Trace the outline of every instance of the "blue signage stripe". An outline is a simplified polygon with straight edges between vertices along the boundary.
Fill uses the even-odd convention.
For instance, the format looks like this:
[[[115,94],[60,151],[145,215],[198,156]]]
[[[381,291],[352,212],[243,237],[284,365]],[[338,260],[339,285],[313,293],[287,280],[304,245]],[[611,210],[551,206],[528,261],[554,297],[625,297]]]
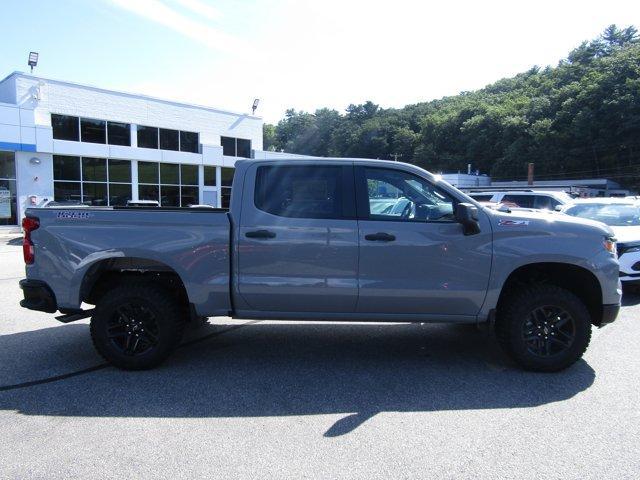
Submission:
[[[27,144],[8,142],[4,142],[0,141],[0,150],[21,151],[36,152],[36,145],[32,144]]]

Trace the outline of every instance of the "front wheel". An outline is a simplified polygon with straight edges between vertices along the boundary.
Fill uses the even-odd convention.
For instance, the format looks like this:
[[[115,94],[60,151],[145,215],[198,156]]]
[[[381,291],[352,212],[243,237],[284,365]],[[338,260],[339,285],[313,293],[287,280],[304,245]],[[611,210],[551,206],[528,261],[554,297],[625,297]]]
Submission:
[[[184,322],[183,314],[178,304],[171,295],[160,286],[144,282],[127,282],[106,293],[98,303],[90,324],[91,336],[96,350],[110,363],[119,368],[130,370],[139,370],[153,368],[165,360],[179,343],[182,337]]]
[[[589,344],[591,336],[591,317],[584,303],[572,293],[562,288],[551,285],[542,285],[522,288],[507,297],[499,308],[496,324],[496,334],[499,342],[507,354],[522,367],[528,370],[546,372],[553,372],[565,369],[581,358]]]

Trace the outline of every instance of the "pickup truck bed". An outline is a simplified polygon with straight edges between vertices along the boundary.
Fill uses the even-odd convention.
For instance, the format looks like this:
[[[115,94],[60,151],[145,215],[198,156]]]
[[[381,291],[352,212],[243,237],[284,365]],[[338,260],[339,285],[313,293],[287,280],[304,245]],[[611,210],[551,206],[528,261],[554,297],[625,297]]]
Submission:
[[[201,314],[209,316],[230,314],[230,223],[228,210],[210,209],[136,207],[62,208],[31,209],[39,218],[40,226],[33,234],[34,243],[43,247],[37,249],[38,260],[27,267],[29,280],[46,281],[53,295],[53,311],[74,312],[95,286],[96,282],[105,271],[137,273],[147,271],[177,273],[192,304],[197,306]]]

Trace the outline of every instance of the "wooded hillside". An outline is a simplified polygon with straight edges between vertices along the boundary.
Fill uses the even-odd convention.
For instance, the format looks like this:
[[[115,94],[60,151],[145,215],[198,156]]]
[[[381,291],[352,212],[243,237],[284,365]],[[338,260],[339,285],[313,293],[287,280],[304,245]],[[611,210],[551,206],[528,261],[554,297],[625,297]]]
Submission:
[[[512,78],[502,79],[480,90],[396,109],[382,109],[370,101],[360,105],[349,105],[344,113],[329,109],[320,109],[313,113],[288,110],[285,117],[276,125],[264,125],[265,148],[309,155],[351,157],[388,158],[399,153],[401,160],[417,164],[434,172],[464,171],[468,163],[497,179],[521,179],[526,177],[526,163],[535,162],[537,179],[605,177],[617,180],[630,187],[640,188],[640,43],[635,27],[621,29],[612,24],[595,40],[583,42],[555,67],[533,68]]]

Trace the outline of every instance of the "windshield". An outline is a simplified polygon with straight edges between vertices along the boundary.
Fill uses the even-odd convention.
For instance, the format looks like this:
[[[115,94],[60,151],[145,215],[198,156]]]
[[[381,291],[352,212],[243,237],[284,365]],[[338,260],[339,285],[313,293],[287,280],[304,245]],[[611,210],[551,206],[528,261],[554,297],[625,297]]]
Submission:
[[[611,226],[636,226],[640,225],[640,209],[637,205],[631,204],[579,204],[568,208],[565,212],[566,214],[578,217],[596,220]]]

